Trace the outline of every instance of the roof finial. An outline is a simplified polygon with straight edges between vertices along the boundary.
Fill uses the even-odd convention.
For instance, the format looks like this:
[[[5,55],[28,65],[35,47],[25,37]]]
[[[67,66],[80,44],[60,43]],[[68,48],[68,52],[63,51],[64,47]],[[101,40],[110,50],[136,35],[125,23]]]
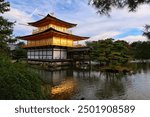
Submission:
[[[50,15],[54,17],[55,17],[55,16],[54,12],[51,12]]]

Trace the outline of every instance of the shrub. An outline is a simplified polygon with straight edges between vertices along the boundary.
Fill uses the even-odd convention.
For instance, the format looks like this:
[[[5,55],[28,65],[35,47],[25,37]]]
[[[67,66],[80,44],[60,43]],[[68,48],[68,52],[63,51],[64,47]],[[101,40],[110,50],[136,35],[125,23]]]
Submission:
[[[21,99],[19,100],[26,99],[45,99],[45,98],[42,92],[41,87],[41,82],[39,76],[30,69],[30,70],[24,65],[20,63],[11,63],[11,61],[8,57],[4,55],[0,55],[0,99],[9,99],[14,100]]]

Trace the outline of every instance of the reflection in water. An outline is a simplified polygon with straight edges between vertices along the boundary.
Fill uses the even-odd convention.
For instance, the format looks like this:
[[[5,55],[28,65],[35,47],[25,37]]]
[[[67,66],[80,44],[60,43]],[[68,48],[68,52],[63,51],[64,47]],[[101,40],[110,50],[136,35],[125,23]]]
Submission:
[[[135,70],[139,73],[145,72],[143,73],[148,73],[150,69],[150,64],[148,63],[139,63],[141,64],[136,64],[137,66],[137,70]]]
[[[143,64],[137,64],[137,69],[135,73],[129,75],[106,73],[102,73],[97,71],[91,70],[93,71],[77,70],[70,70],[50,71],[38,70],[38,72],[41,76],[44,82],[43,89],[48,92],[50,99],[85,99],[89,100],[100,99],[150,99],[150,64],[145,63]]]
[[[67,78],[67,80],[62,82],[60,85],[54,87],[53,86],[51,90],[52,98],[53,99],[69,99],[73,94],[74,92],[75,94],[76,89],[76,85],[77,85],[75,80],[71,79],[68,80]]]
[[[121,74],[105,73],[89,71],[81,71],[79,72],[74,72],[74,77],[76,77],[78,79],[79,91],[73,98],[74,99],[81,99],[83,96],[86,99],[110,99],[115,96],[118,95],[118,96],[123,94],[124,92],[124,86],[121,81],[121,77],[123,77],[123,75]]]
[[[120,78],[122,78],[117,76],[121,74],[106,73],[105,74],[106,78],[104,83],[101,89],[97,90],[96,95],[98,98],[99,99],[112,99],[112,98],[117,96],[117,97],[122,95],[123,93],[124,95],[124,86]]]
[[[43,92],[44,90],[45,94],[47,94],[50,99],[70,99],[70,98],[76,90],[76,84],[77,86],[75,79],[72,78],[72,72],[65,70],[56,71],[52,71],[38,70],[38,72],[41,76],[44,83],[43,88]],[[46,93],[47,92],[49,93]]]

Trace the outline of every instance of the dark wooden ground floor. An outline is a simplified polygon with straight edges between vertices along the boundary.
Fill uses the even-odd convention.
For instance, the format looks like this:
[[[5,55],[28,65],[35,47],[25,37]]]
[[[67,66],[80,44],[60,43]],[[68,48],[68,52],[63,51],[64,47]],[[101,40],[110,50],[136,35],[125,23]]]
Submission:
[[[80,65],[85,64],[89,64],[91,63],[90,50],[92,50],[88,47],[69,48],[55,47],[47,47],[45,48],[32,48],[28,49],[28,57],[27,59],[28,63],[45,63],[52,66],[53,65],[61,65],[68,63],[68,64],[73,66],[77,64]]]

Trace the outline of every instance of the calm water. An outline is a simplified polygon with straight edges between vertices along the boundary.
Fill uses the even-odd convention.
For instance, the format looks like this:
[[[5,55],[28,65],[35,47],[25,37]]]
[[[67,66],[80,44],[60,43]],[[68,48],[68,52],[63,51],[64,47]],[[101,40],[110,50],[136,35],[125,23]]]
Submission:
[[[132,100],[137,99],[150,99],[150,64],[146,63],[144,64],[137,64],[137,69],[135,73],[134,74],[126,75],[118,74],[102,73],[98,71],[90,70],[70,70],[72,69],[67,70],[51,71],[42,70],[38,70],[38,72],[41,76],[44,82],[44,87],[48,87],[48,91],[50,92],[50,99],[84,99],[88,100],[107,99],[128,99]]]

